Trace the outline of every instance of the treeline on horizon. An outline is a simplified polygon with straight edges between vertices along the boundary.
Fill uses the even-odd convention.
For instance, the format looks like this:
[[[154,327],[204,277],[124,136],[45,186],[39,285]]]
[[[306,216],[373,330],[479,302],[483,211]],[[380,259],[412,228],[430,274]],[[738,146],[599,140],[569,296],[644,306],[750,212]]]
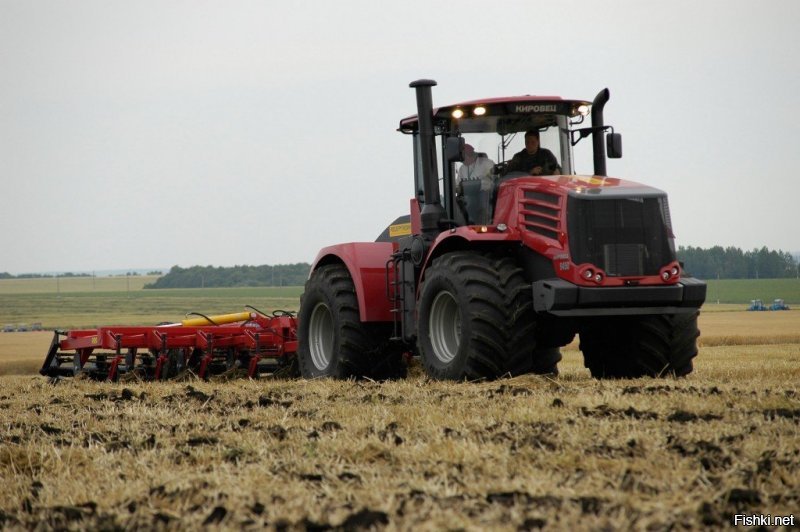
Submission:
[[[685,270],[693,276],[703,279],[757,279],[798,277],[798,261],[789,252],[769,250],[765,247],[748,251],[735,247],[714,246],[709,249],[679,246],[677,253],[678,259],[683,262]],[[255,287],[284,286],[302,286],[310,273],[310,263],[296,263],[294,264],[264,265],[257,266],[239,265],[231,267],[195,266],[184,268],[176,265],[171,268],[167,274],[144,286],[145,289],[174,288]],[[92,277],[88,273],[31,274],[12,275],[7,272],[0,272],[0,279],[49,278],[56,277]],[[161,274],[155,270],[149,274]]]
[[[708,249],[680,246],[677,252],[678,257],[684,264],[685,270],[694,276],[704,279],[737,279],[784,278],[797,276],[798,263],[790,253],[770,250],[765,247],[744,252],[741,248],[716,246]],[[229,267],[195,266],[188,268],[173,266],[166,275],[145,286],[145,288],[201,288],[224,287],[302,286],[308,277],[310,270],[310,263],[298,263],[284,265],[240,266]]]
[[[677,252],[678,259],[683,262],[685,270],[694,277],[705,279],[757,279],[798,277],[798,261],[788,252],[770,250],[764,247],[750,251],[744,251],[739,248],[715,246],[708,249],[680,246]]]
[[[144,289],[181,288],[249,287],[282,286],[303,286],[310,272],[310,263],[297,263],[293,264],[249,266],[245,265],[229,267],[195,266],[184,268],[174,265],[167,274],[159,278],[155,282],[145,285]]]
[[[70,272],[52,274],[48,273],[26,273],[15,275],[13,275],[7,272],[0,272],[0,279],[37,279],[60,278],[83,278],[100,277],[91,273],[83,272],[76,273]],[[132,271],[126,273],[107,275],[103,275],[103,277],[115,277],[138,276],[142,275],[141,273]],[[146,276],[158,275],[162,275],[163,271],[148,271]]]

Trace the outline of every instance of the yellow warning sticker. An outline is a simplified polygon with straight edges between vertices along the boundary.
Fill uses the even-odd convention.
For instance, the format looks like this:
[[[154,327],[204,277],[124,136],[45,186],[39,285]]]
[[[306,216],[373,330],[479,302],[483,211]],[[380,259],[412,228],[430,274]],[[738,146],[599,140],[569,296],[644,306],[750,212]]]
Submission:
[[[411,223],[403,223],[389,226],[389,234],[390,238],[409,235],[411,234]]]
[[[96,345],[99,343],[99,339],[97,336],[93,336],[92,338],[91,336],[91,343],[92,345]]]
[[[579,176],[578,175],[577,180],[591,185],[601,185],[605,184],[603,179],[592,176]]]

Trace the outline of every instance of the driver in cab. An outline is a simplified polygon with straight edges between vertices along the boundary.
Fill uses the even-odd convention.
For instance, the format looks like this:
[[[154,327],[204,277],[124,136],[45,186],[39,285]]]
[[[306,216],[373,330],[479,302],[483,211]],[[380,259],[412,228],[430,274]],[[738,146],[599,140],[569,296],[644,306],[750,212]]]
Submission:
[[[557,160],[553,153],[548,149],[540,147],[540,135],[538,130],[530,130],[525,133],[525,149],[515,154],[506,167],[506,173],[517,171],[526,173],[532,175],[553,175],[559,168]]]

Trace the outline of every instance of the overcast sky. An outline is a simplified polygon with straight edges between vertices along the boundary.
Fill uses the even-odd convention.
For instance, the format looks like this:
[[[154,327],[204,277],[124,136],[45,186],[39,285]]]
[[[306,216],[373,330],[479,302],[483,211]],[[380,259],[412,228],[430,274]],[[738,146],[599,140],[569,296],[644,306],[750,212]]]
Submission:
[[[333,2],[59,1],[0,1],[0,272],[79,271],[200,265],[270,264],[312,261],[320,247],[339,242],[373,240],[392,219],[406,211],[413,192],[410,139],[396,131],[399,119],[415,113],[415,98],[407,83],[422,76],[439,81],[432,98],[440,105],[484,97],[541,94],[591,100],[603,86],[612,91],[605,118],[624,138],[624,158],[608,162],[608,174],[650,184],[668,192],[678,245],[757,247],[799,251],[800,123],[796,117],[800,84],[799,1],[586,1],[458,2],[347,0]]]

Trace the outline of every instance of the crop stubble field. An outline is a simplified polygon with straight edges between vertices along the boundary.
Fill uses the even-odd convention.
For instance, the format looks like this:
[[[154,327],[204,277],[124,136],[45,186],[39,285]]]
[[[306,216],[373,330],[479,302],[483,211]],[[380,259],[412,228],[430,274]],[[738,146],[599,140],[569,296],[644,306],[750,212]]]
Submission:
[[[428,381],[414,364],[408,380],[384,383],[281,380],[109,384],[66,380],[54,386],[32,373],[40,365],[51,336],[45,332],[0,334],[0,413],[0,526],[27,528],[197,528],[206,524],[224,528],[323,529],[327,528],[448,529],[456,528],[508,530],[569,527],[662,529],[730,526],[734,513],[796,515],[800,498],[800,390],[800,311],[748,313],[710,304],[701,316],[702,342],[694,373],[685,379],[594,381],[585,370],[576,344],[565,349],[559,378],[528,376],[483,383],[445,383]]]

